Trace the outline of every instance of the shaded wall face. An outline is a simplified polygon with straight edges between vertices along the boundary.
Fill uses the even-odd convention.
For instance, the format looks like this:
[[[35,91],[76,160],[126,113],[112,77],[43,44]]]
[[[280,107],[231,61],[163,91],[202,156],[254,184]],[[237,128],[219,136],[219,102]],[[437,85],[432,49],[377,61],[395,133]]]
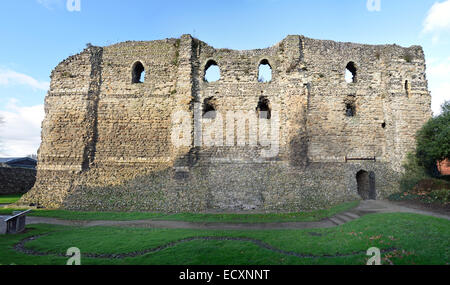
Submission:
[[[39,153],[39,168],[47,170],[56,170],[77,171],[81,170],[84,159],[85,147],[87,144],[89,130],[91,126],[88,121],[88,107],[90,102],[89,93],[91,78],[91,53],[85,52],[69,58],[62,62],[52,73],[52,78],[50,86],[50,90],[45,99],[45,111],[46,115],[42,125],[42,140]]]
[[[93,169],[77,178],[76,187],[66,196],[63,206],[68,209],[77,210],[178,212],[231,211],[254,210],[277,212],[293,212],[324,208],[343,202],[361,199],[357,191],[356,173],[362,169],[376,173],[378,178],[374,181],[377,197],[388,197],[397,186],[398,176],[388,165],[382,163],[374,164],[369,162],[357,164],[325,163],[312,163],[302,171],[296,171],[282,164],[219,164],[193,167],[185,178],[173,179],[173,171],[169,169],[147,173],[141,168],[139,175],[134,178],[125,180],[121,183],[95,183],[95,177],[99,177],[97,181],[105,180],[105,175],[118,176],[133,170],[129,168]]]

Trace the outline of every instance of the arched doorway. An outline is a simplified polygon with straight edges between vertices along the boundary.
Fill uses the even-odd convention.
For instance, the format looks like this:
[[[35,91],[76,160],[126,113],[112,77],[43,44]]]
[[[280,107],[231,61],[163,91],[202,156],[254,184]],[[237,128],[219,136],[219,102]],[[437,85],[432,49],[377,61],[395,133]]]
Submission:
[[[362,170],[356,174],[357,186],[358,194],[360,195],[362,199],[367,200],[376,200],[375,176],[375,172],[369,172]]]

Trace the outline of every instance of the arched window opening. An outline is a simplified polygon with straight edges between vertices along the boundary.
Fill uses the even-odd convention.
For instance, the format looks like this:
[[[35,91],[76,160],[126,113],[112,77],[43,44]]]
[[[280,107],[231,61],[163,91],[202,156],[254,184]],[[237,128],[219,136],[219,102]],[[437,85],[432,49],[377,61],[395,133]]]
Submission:
[[[357,81],[357,70],[355,65],[354,62],[349,62],[346,67],[345,78],[345,79],[347,83],[356,83]]]
[[[264,96],[261,96],[259,99],[258,104],[256,108],[259,118],[264,119],[271,119],[271,113],[270,102],[268,98]]]
[[[266,82],[270,82],[272,79],[272,70],[271,65],[270,65],[268,60],[267,59],[263,59],[260,63],[258,73],[258,82],[264,83]]]
[[[205,98],[203,102],[203,118],[208,119],[215,119],[216,117],[216,99],[213,97],[208,97],[210,98]]]
[[[219,80],[221,76],[220,75],[220,69],[217,63],[213,60],[209,60],[205,66],[204,79],[207,82],[214,82]]]
[[[145,80],[145,69],[142,63],[138,61],[133,65],[132,72],[132,83],[143,83]]]

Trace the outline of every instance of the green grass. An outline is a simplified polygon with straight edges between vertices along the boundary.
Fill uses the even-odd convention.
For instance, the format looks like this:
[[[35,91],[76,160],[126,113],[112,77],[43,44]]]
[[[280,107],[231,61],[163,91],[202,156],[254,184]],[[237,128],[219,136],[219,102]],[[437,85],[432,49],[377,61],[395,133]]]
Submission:
[[[282,222],[299,222],[318,221],[327,217],[335,216],[335,214],[349,210],[359,205],[359,201],[354,201],[337,205],[328,209],[318,210],[308,212],[288,213],[249,214],[200,214],[188,213],[168,214],[158,213],[136,212],[82,212],[63,210],[35,210],[29,215],[33,216],[57,218],[68,220],[139,220],[145,219],[182,221],[195,222],[217,222],[240,223]],[[0,209],[0,215],[7,215],[12,213],[13,209]]]
[[[364,265],[369,258],[364,254],[370,246],[391,251],[382,254],[382,264],[448,264],[450,260],[450,221],[433,217],[404,213],[394,213],[392,214],[372,214],[335,228],[292,230],[224,231],[178,229],[158,229],[107,227],[87,227],[83,228],[46,225],[36,225],[28,226],[29,231],[19,235],[0,236],[0,264],[66,264],[67,258],[55,256],[59,253],[65,253],[68,248],[77,247],[81,250],[82,264],[155,264],[200,265],[275,265],[298,264],[349,264]],[[170,246],[160,251],[123,259],[82,257],[86,253],[111,254],[137,252],[156,247],[185,238],[202,236],[251,238],[259,240],[279,249],[303,254],[322,255],[331,255],[335,257],[300,258],[268,250],[248,241],[239,241],[195,240]],[[51,254],[44,256],[32,256],[17,252],[12,247],[23,238],[39,234],[47,234],[25,244],[27,248]],[[350,254],[345,257],[334,256],[338,254]]]
[[[0,195],[0,204],[11,204],[16,202],[21,198],[22,194],[17,194],[15,195]]]

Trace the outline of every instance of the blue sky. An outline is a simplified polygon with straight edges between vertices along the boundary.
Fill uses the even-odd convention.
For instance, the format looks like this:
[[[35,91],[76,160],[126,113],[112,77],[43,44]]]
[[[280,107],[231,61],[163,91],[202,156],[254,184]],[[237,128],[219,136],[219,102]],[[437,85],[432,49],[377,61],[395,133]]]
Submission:
[[[433,109],[436,113],[444,99],[450,100],[450,0],[380,0],[380,11],[370,11],[366,2],[371,1],[375,8],[378,0],[317,0],[312,1],[292,0],[196,0],[189,1],[113,0],[79,0],[81,4],[80,11],[68,11],[67,0],[23,0],[18,1],[2,1],[0,5],[0,114],[6,122],[1,128],[0,137],[0,156],[18,156],[36,152],[40,136],[40,122],[43,117],[43,104],[51,70],[63,59],[82,50],[87,42],[101,46],[128,40],[152,40],[179,36],[188,33],[218,48],[251,49],[271,46],[290,34],[301,34],[312,38],[375,44],[423,45],[427,61],[427,75],[433,98]]]

